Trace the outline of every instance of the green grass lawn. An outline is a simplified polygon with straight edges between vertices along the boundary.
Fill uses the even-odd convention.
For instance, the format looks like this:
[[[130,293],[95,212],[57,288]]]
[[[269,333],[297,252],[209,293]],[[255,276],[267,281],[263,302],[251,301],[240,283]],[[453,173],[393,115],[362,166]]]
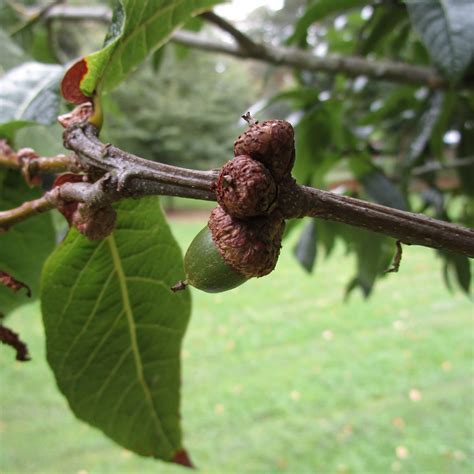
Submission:
[[[473,305],[465,295],[448,293],[440,276],[439,263],[431,250],[406,246],[400,272],[388,275],[378,286],[371,300],[365,301],[355,293],[347,303],[342,302],[344,286],[353,271],[353,259],[338,252],[331,259],[318,262],[316,274],[308,277],[291,258],[291,245],[286,245],[276,271],[264,279],[254,280],[231,292],[211,296],[194,290],[194,311],[183,349],[183,421],[186,445],[201,473],[391,473],[472,473],[474,465]],[[42,325],[37,303],[18,310],[7,322],[27,340],[34,360],[26,364],[15,363],[10,348],[0,347],[0,473],[183,473],[185,469],[139,457],[112,443],[98,431],[75,419],[57,388],[45,360]],[[203,224],[174,223],[173,228],[184,249]]]

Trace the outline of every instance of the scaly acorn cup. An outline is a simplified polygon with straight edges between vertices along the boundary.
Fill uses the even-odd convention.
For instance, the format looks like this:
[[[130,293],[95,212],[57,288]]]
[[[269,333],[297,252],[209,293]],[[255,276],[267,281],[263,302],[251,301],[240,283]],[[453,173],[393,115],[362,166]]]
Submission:
[[[252,124],[243,134],[238,137],[234,144],[234,156],[249,155],[254,159],[262,163],[269,169],[277,183],[290,174],[295,160],[294,130],[292,126],[289,122],[282,120],[270,120],[259,123]]]
[[[173,289],[178,290],[184,288],[188,284],[204,291],[211,293],[226,291],[236,287],[253,277],[260,277],[268,274],[275,268],[279,255],[284,227],[284,221],[280,217],[274,216],[262,217],[245,220],[240,220],[231,216],[222,208],[218,205],[212,212],[207,226],[194,239],[187,251],[184,260],[184,265],[186,276],[185,282],[178,283]]]
[[[276,202],[277,192],[277,188],[274,180],[268,169],[261,163],[246,155],[242,155],[236,157],[228,162],[222,167],[217,181],[216,192],[217,200],[219,204],[226,212],[234,217],[241,218],[245,218],[270,214],[271,211]]]

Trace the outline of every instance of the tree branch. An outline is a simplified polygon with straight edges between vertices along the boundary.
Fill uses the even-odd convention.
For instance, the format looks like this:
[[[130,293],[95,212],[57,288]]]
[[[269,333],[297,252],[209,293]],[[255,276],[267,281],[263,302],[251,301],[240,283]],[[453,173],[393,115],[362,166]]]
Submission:
[[[217,171],[197,171],[153,162],[128,153],[113,146],[101,143],[97,137],[97,130],[90,124],[72,126],[64,131],[64,145],[75,151],[80,165],[90,175],[99,178],[95,183],[66,183],[45,194],[42,198],[25,203],[16,209],[0,212],[0,229],[6,230],[12,225],[39,213],[55,208],[59,202],[70,201],[83,202],[90,206],[100,207],[130,196],[137,197],[148,195],[168,195],[215,201],[215,184],[218,175]],[[407,212],[373,203],[312,188],[298,185],[292,177],[279,184],[278,212],[286,219],[309,216],[347,224],[392,237],[407,245],[419,245],[454,252],[474,258],[474,230],[431,218],[423,215]]]
[[[444,249],[469,256],[474,258],[474,230],[465,228],[418,214],[403,211],[372,203],[308,187],[298,185],[293,179],[281,184],[278,208],[286,219],[310,216],[340,222],[390,236],[404,243]],[[165,185],[176,186],[174,195],[210,200],[216,200],[214,191],[217,172],[191,170],[152,162],[125,152],[115,147],[107,147],[107,157],[103,156],[104,145],[97,139],[94,127],[89,126],[77,126],[66,130],[64,137],[65,144],[76,152],[83,166],[99,169],[117,177],[121,196],[138,196],[148,194],[162,194],[158,188]],[[123,182],[124,170],[128,171]]]
[[[331,74],[341,73],[353,77],[364,75],[376,80],[382,80],[424,86],[434,89],[440,89],[449,88],[449,83],[436,69],[391,61],[377,61],[355,56],[344,56],[328,55],[324,57],[318,57],[308,51],[296,48],[260,44],[255,42],[226,21],[212,13],[207,13],[205,18],[233,36],[238,44],[228,44],[218,40],[205,38],[200,35],[187,31],[179,31],[174,34],[171,40],[179,44],[205,51],[224,54],[243,59],[253,59],[271,64],[315,72],[325,72]],[[48,10],[45,19],[77,20],[89,20],[105,22],[109,22],[111,18],[111,13],[102,7],[86,7],[59,5]],[[471,82],[460,86],[472,87]]]
[[[29,184],[32,184],[39,175],[43,173],[57,173],[65,171],[73,171],[75,172],[80,170],[79,166],[74,156],[69,156],[62,154],[57,155],[53,157],[41,157],[33,150],[29,148],[24,148],[17,151],[12,150],[5,140],[0,140],[0,167],[3,167],[20,170]]]

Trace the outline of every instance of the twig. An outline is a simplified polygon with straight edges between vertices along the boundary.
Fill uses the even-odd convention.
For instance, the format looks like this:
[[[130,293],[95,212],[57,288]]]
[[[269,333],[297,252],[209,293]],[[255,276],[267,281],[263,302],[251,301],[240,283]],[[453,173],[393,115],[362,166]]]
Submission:
[[[202,14],[200,16],[210,23],[215,25],[225,32],[231,35],[237,42],[241,48],[250,53],[255,54],[264,54],[265,47],[261,44],[257,43],[226,20],[213,12],[209,11]]]
[[[456,159],[443,163],[436,161],[431,161],[420,166],[412,169],[411,174],[414,176],[418,176],[440,170],[451,169],[469,166],[474,165],[474,157],[468,157],[464,158],[460,158]]]
[[[0,232],[9,230],[8,229],[12,226],[38,214],[49,211],[55,207],[54,203],[46,195],[42,197],[32,201],[25,202],[18,207],[4,211],[0,211]]]
[[[28,297],[31,297],[31,290],[28,285],[18,280],[13,277],[8,273],[0,270],[0,284],[1,284],[11,289],[14,293],[21,289],[25,289]]]
[[[170,195],[205,200],[215,200],[216,171],[199,171],[153,162],[128,153],[113,146],[101,143],[97,137],[97,130],[91,125],[69,127],[64,134],[64,145],[74,151],[81,167],[93,175],[103,177],[95,183],[67,183],[45,194],[42,198],[25,203],[16,209],[0,212],[0,229],[6,229],[10,226],[40,212],[44,212],[55,207],[60,200],[85,202],[91,206],[102,206],[129,196],[138,197],[148,195]],[[299,218],[309,216],[340,222],[390,236],[407,244],[443,249],[474,258],[474,230],[466,228],[418,214],[407,212],[373,203],[300,185],[291,178],[281,183],[277,208],[285,219]]]
[[[80,168],[74,156],[61,154],[53,157],[44,157],[38,156],[34,150],[27,148],[20,149],[16,152],[11,149],[5,140],[0,140],[0,167],[4,167],[14,169],[21,170],[26,180],[30,185],[35,182],[35,178],[44,173],[57,173],[65,171],[80,171]]]
[[[392,266],[385,271],[385,273],[398,272],[402,258],[403,249],[402,248],[402,244],[400,240],[396,240],[396,253],[393,260]]]
[[[6,345],[13,347],[16,351],[16,360],[24,362],[31,360],[30,355],[29,357],[28,349],[25,343],[21,341],[17,333],[6,327],[0,324],[0,342]]]

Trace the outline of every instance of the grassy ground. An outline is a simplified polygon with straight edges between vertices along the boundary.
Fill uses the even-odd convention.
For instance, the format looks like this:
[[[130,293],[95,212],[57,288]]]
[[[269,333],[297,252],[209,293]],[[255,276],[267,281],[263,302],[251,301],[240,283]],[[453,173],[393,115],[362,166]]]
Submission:
[[[315,276],[307,277],[293,261],[287,244],[276,271],[267,278],[253,281],[229,293],[210,295],[194,292],[194,315],[184,344],[183,407],[185,443],[202,473],[388,473],[471,473],[474,465],[473,447],[473,306],[465,296],[449,294],[441,282],[438,263],[431,250],[406,247],[400,273],[387,276],[368,303],[355,293],[346,305],[342,300],[343,287],[353,269],[353,260],[340,254],[319,264]],[[37,304],[19,309],[8,322],[28,341],[34,360],[27,364],[14,363],[9,348],[0,348],[0,473],[182,473],[184,469],[135,456],[73,417],[55,386],[54,379],[45,362],[42,328]],[[173,227],[184,248],[202,223],[176,223]]]

